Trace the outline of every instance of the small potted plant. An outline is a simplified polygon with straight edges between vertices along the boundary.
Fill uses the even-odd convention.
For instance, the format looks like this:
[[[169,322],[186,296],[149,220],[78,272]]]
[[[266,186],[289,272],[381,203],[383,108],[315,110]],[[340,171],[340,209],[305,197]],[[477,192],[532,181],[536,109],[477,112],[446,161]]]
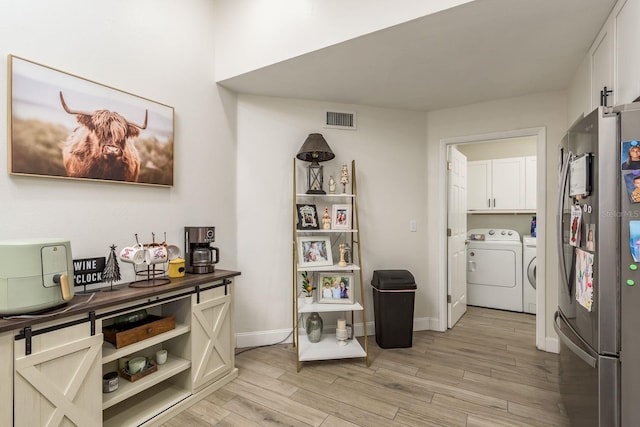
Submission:
[[[306,270],[305,272],[302,272],[302,288],[305,293],[305,303],[309,304],[313,303],[313,297],[312,293],[314,288],[312,284],[311,283],[311,278]]]

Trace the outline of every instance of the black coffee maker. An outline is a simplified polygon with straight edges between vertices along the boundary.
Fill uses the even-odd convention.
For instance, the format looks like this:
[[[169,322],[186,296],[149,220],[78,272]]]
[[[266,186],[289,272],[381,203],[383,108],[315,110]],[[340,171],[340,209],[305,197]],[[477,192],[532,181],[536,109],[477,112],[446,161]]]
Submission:
[[[210,273],[214,272],[215,265],[219,260],[219,249],[211,246],[215,239],[215,227],[185,227],[185,267],[187,273],[200,274]]]

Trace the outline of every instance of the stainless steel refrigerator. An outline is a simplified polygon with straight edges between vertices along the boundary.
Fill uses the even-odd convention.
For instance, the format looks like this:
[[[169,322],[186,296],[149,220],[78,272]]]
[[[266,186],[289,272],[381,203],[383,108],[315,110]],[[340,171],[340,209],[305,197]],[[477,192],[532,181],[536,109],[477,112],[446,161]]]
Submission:
[[[600,107],[573,125],[563,139],[560,149],[558,234],[558,248],[560,256],[559,306],[554,319],[554,327],[560,339],[560,389],[564,405],[573,426],[640,426],[640,102],[613,108]]]

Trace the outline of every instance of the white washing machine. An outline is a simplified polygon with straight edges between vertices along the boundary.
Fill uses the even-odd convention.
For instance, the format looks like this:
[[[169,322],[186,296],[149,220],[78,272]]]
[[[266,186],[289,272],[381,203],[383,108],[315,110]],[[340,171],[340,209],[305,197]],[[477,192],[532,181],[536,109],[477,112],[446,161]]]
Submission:
[[[536,314],[536,237],[528,236],[523,236],[523,311],[526,313]]]
[[[505,229],[473,229],[468,231],[467,262],[467,304],[477,306],[522,312],[523,308],[522,253],[522,246],[519,233],[513,230]]]

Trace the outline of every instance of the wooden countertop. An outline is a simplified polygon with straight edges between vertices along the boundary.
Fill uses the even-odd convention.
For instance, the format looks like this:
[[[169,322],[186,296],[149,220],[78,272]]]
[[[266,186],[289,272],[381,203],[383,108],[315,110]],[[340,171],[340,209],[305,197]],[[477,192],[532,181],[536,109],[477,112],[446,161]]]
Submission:
[[[36,316],[8,316],[0,319],[0,333],[8,331],[20,329],[25,327],[88,313],[106,308],[112,307],[132,301],[148,298],[158,297],[167,293],[220,281],[240,275],[240,272],[225,270],[217,270],[209,274],[187,274],[181,278],[171,278],[168,284],[151,287],[133,288],[126,284],[114,286],[117,291],[105,293],[104,288],[91,293],[81,294],[75,294],[74,298],[64,307],[54,309]],[[220,286],[224,285],[221,281]]]

